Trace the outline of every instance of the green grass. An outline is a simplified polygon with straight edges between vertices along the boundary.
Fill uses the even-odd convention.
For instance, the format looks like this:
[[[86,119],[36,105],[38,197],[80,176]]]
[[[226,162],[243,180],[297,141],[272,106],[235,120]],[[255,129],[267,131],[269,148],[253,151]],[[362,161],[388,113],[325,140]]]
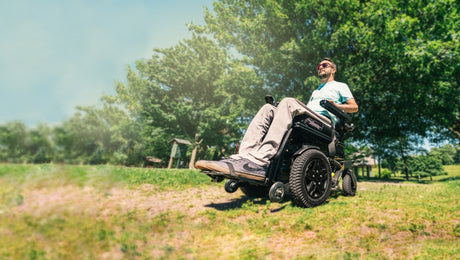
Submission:
[[[148,183],[157,186],[159,190],[164,190],[173,189],[176,187],[183,188],[204,185],[209,185],[209,178],[197,171],[189,170],[165,169],[137,168],[130,168],[105,165],[99,166],[52,165],[48,164],[30,165],[0,164],[0,177],[4,181],[21,185],[38,187],[42,186],[73,185],[83,186],[88,185],[100,188],[108,188],[121,185],[133,187],[141,184]]]
[[[326,204],[310,209],[293,206],[291,202],[273,203],[264,199],[249,199],[241,193],[229,194],[223,192],[223,183],[212,183],[208,177],[196,171],[131,168],[108,166],[22,165],[2,164],[0,168],[0,259],[268,259],[458,259],[460,255],[460,166],[445,166],[449,175],[436,177],[433,182],[418,183],[414,182],[368,181],[359,182],[357,196],[345,197],[340,191],[334,192]],[[163,203],[170,203],[170,207],[165,207]]]

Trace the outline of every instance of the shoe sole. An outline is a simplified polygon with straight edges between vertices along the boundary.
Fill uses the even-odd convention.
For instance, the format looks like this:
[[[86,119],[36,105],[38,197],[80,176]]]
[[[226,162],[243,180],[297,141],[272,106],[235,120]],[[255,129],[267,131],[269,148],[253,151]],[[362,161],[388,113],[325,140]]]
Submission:
[[[230,171],[228,167],[223,167],[214,163],[211,161],[198,161],[195,165],[196,168],[202,170],[208,170],[212,171],[226,174],[231,175]],[[258,175],[245,172],[241,172],[235,171],[235,175],[239,177],[243,177],[244,178],[258,181],[262,181],[265,180],[265,176]]]
[[[214,163],[211,161],[198,161],[195,165],[196,168],[202,170],[209,170],[223,173],[228,174],[230,174],[228,167],[223,167]]]

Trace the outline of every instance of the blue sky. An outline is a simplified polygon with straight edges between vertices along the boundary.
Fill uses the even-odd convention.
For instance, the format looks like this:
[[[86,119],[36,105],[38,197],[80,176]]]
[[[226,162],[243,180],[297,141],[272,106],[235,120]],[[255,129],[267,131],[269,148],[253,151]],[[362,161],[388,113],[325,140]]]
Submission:
[[[57,124],[74,115],[76,106],[98,105],[102,95],[114,94],[115,81],[125,81],[127,67],[133,64],[136,60],[151,57],[153,48],[165,48],[170,47],[191,36],[186,24],[192,22],[196,24],[203,24],[203,10],[205,6],[211,9],[213,0],[184,0],[106,1],[72,0],[66,1],[36,0],[14,1],[0,0],[0,124],[18,119],[28,126],[34,126],[39,123]]]

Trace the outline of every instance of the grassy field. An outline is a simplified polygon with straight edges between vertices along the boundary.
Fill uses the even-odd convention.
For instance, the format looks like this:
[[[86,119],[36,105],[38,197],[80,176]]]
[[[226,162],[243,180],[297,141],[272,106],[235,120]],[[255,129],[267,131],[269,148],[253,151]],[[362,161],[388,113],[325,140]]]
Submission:
[[[326,204],[315,208],[306,209],[293,206],[291,202],[273,203],[264,199],[250,199],[238,191],[230,195],[223,190],[223,183],[212,183],[208,177],[196,171],[147,169],[105,166],[29,165],[0,164],[0,259],[460,259],[460,166],[446,166],[449,175],[436,177],[433,182],[377,181],[360,181],[356,197],[345,197],[340,191],[334,192]]]

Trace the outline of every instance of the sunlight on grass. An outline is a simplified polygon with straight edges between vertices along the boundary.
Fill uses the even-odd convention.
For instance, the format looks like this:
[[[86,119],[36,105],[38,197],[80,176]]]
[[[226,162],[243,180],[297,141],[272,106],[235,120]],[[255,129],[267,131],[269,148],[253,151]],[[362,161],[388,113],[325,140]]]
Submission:
[[[401,259],[413,258],[456,259],[460,254],[458,243],[460,236],[459,201],[460,195],[459,166],[447,166],[448,175],[429,183],[403,182],[359,182],[357,196],[347,198],[339,191],[333,192],[327,203],[317,208],[302,208],[294,206],[291,202],[273,203],[264,199],[251,199],[237,192],[233,195],[224,192],[222,183],[211,183],[209,178],[197,171],[149,169],[103,166],[30,165],[0,165],[0,258],[11,259],[186,259],[192,258],[245,259]],[[204,191],[218,192],[211,196]]]
[[[137,168],[131,168],[105,165],[99,166],[51,165],[53,164],[31,165],[20,165],[0,164],[0,176],[4,180],[22,186],[26,186],[30,188],[35,188],[59,186],[67,185],[90,186],[101,188],[110,188],[114,186],[125,185],[134,186],[146,183],[158,186],[160,190],[189,187],[200,185],[210,185],[209,178],[205,175],[193,170],[161,169]]]

